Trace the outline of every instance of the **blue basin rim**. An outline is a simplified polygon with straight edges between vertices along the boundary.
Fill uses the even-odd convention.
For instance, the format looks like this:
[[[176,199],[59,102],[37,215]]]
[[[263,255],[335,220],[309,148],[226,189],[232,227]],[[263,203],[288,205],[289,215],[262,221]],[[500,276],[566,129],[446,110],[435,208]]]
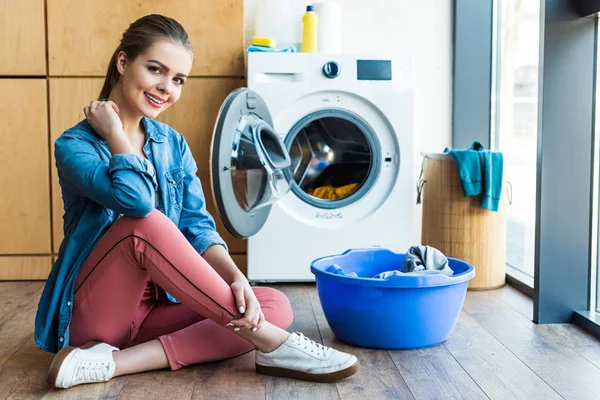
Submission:
[[[316,277],[351,285],[387,288],[424,288],[453,285],[468,281],[475,276],[475,270],[472,265],[464,261],[449,257],[448,258],[450,269],[462,271],[451,276],[447,276],[441,273],[425,274],[408,274],[400,276],[393,276],[386,279],[376,279],[364,277],[351,277],[328,272],[323,269],[333,264],[339,264],[344,267],[343,258],[351,258],[353,254],[358,253],[370,252],[374,255],[384,255],[384,253],[403,259],[405,254],[395,253],[388,249],[382,248],[379,249],[367,248],[365,249],[350,249],[341,254],[327,256],[316,259],[311,263],[311,271]],[[402,268],[400,264],[396,269]]]

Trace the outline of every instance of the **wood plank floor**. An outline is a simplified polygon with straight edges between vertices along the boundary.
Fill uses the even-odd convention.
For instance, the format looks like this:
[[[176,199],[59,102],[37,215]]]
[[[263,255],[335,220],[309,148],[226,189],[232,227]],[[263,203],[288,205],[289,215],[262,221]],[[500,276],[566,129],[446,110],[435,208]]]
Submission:
[[[295,320],[290,329],[300,331],[320,342],[355,354],[360,360],[359,374],[335,384],[317,384],[257,375],[254,371],[254,358],[252,352],[234,359],[184,368],[175,372],[165,370],[116,378],[107,383],[81,386],[66,390],[50,389],[44,380],[53,355],[42,352],[33,344],[33,321],[43,282],[0,282],[0,398],[23,399],[221,399],[389,399],[600,399],[600,341],[571,324],[537,325],[531,322],[533,305],[530,299],[508,286],[498,290],[481,292],[468,292],[462,314],[451,336],[445,343],[431,348],[406,351],[385,351],[357,348],[338,341],[329,328],[322,312],[314,285],[306,284],[272,285],[287,294],[294,308]]]

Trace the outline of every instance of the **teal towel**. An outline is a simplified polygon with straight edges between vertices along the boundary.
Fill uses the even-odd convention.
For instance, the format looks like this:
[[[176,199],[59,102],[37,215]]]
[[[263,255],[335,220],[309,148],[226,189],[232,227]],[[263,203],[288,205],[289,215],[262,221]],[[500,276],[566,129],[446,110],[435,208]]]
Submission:
[[[455,150],[447,148],[444,151],[451,154],[456,163],[460,178],[461,185],[465,196],[472,196],[483,194],[483,198],[481,206],[492,211],[497,211],[502,191],[503,171],[503,157],[501,152],[485,150],[483,145],[479,142],[475,140],[469,149],[463,150]]]

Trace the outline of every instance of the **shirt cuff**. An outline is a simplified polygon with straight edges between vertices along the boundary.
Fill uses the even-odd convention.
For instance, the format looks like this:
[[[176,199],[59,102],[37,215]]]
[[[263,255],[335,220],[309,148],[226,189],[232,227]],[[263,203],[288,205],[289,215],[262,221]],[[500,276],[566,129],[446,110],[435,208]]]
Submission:
[[[222,245],[228,252],[228,247],[224,241],[216,231],[209,231],[203,232],[203,234],[196,237],[196,239],[191,243],[192,245],[201,256],[210,246],[215,245]]]
[[[113,155],[109,163],[109,171],[111,174],[120,170],[132,170],[146,175],[156,182],[156,173],[154,167],[150,161],[134,154],[117,154]]]

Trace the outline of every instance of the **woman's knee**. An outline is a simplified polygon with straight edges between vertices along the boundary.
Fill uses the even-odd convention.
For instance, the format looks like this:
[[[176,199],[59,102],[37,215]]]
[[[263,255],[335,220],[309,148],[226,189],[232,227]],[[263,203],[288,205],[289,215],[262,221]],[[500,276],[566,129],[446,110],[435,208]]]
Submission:
[[[114,225],[115,229],[122,232],[126,231],[130,234],[140,234],[144,232],[152,232],[158,230],[163,229],[168,225],[173,225],[172,221],[165,215],[156,209],[154,209],[147,217],[139,218],[128,216],[124,216],[117,220]]]
[[[268,287],[255,287],[253,289],[261,306],[262,311],[265,315],[265,319],[272,324],[286,330],[291,324],[293,320],[293,311],[289,300],[285,294],[278,290]]]

